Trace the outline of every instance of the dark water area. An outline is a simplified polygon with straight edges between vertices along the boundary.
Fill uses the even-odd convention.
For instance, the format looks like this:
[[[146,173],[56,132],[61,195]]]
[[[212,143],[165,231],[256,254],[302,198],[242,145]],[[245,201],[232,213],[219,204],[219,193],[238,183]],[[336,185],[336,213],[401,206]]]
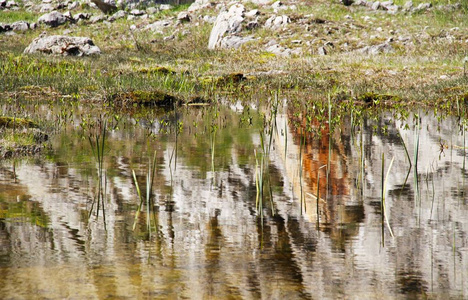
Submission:
[[[139,298],[162,299],[184,298],[195,299],[239,298],[244,299],[336,299],[465,298],[468,291],[467,144],[460,122],[456,117],[439,118],[432,113],[416,112],[403,120],[391,112],[363,119],[361,126],[351,126],[352,116],[346,116],[330,135],[327,124],[318,130],[322,136],[304,135],[286,106],[274,117],[269,154],[265,156],[265,172],[269,183],[261,211],[256,206],[260,158],[270,137],[264,128],[269,115],[257,106],[233,103],[214,107],[190,107],[162,113],[134,112],[130,118],[107,113],[105,144],[101,169],[87,138],[98,131],[100,123],[94,119],[100,113],[77,106],[52,109],[46,105],[30,111],[58,124],[61,130],[50,136],[51,148],[45,157],[1,161],[0,170],[0,297],[4,299],[41,298],[54,299]],[[139,202],[133,172],[144,195],[147,175],[154,156],[156,168],[151,193],[154,204],[144,205],[135,222]],[[384,156],[385,207],[382,206],[382,152]]]

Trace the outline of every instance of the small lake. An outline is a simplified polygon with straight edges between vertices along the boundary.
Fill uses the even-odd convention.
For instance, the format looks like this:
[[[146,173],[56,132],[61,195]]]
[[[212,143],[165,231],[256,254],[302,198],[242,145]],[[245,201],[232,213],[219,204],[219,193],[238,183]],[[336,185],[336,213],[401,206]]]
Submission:
[[[45,156],[1,161],[0,169],[0,298],[5,299],[37,298],[42,299],[82,299],[121,298],[138,299],[363,299],[466,298],[468,294],[468,183],[466,138],[460,119],[435,115],[433,111],[417,111],[404,117],[391,111],[363,118],[357,126],[353,115],[343,116],[331,134],[326,121],[311,121],[307,132],[301,128],[302,116],[292,113],[287,105],[280,105],[276,115],[258,105],[233,101],[222,105],[185,107],[169,111],[135,110],[125,114],[66,104],[25,105],[20,108],[32,117],[55,123],[60,130],[50,136],[50,147]],[[96,140],[105,142],[101,154],[97,156]],[[144,202],[138,215],[140,200],[135,178]],[[146,206],[147,185],[151,202]],[[11,108],[7,105],[2,108],[6,115]],[[146,180],[154,169],[154,179]]]

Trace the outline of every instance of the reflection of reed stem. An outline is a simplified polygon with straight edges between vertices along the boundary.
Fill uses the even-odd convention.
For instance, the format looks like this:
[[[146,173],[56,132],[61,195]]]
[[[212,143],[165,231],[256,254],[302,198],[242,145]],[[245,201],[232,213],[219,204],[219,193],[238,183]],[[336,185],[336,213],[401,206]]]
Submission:
[[[104,159],[105,143],[107,126],[107,122],[100,119],[96,127],[96,132],[88,134],[88,140],[90,144],[93,154],[97,161],[98,165],[98,185],[97,190],[92,202],[88,217],[92,217],[91,216],[96,205],[96,218],[99,218],[99,211],[102,205],[104,225],[105,227],[105,196],[106,192],[104,189],[105,183],[103,183],[104,173]]]
[[[414,178],[415,196],[416,206],[417,204],[420,208],[421,202],[419,186],[418,169],[418,162],[419,142],[419,134],[420,136],[419,127],[419,116],[418,116],[415,127],[415,135],[414,156]],[[420,221],[420,217],[418,213],[418,225]]]
[[[148,169],[146,175],[146,184],[145,195],[143,195],[139,186],[134,169],[132,172],[133,178],[137,193],[138,199],[140,200],[135,216],[135,220],[133,226],[133,230],[135,230],[139,215],[142,210],[143,204],[144,202],[146,205],[146,214],[147,212],[146,221],[147,228],[150,238],[151,236],[151,215],[154,214],[154,202],[152,198],[152,187],[154,182],[156,166],[156,150],[154,153],[152,162],[149,160]]]
[[[382,220],[382,228],[384,225],[384,220],[390,233],[393,238],[394,236],[392,230],[390,226],[386,210],[386,205],[385,200],[387,184],[388,178],[393,164],[394,158],[391,159],[390,165],[387,171],[386,176],[384,176],[385,162],[384,152],[383,154],[382,152],[382,189],[381,200]]]

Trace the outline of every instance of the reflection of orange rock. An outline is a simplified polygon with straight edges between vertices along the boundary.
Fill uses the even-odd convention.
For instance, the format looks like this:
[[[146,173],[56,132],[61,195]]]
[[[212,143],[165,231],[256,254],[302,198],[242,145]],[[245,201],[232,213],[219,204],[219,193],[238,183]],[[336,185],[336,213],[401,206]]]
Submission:
[[[300,167],[302,163],[302,193],[305,197],[306,209],[303,214],[312,222],[317,222],[317,197],[317,181],[319,177],[320,197],[319,206],[321,229],[329,233],[336,247],[342,249],[346,240],[357,233],[358,225],[364,218],[364,210],[362,205],[347,205],[351,197],[351,183],[348,168],[348,158],[352,154],[346,153],[347,145],[346,135],[340,135],[338,131],[329,139],[329,129],[327,124],[320,129],[320,137],[307,134],[304,142],[302,131],[287,125],[294,123],[298,123],[305,127],[305,122],[290,115],[278,115],[278,128],[284,128],[281,135],[277,137],[277,144],[285,163],[286,174],[292,184],[295,198],[300,201],[301,195]],[[327,164],[331,165],[328,179],[329,185],[327,194]],[[320,124],[312,124],[318,129]],[[301,143],[304,144],[301,150]]]

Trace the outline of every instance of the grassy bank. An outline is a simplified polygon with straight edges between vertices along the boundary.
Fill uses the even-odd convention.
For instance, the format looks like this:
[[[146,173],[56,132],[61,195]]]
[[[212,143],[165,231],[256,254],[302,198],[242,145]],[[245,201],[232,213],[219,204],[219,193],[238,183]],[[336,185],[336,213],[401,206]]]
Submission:
[[[300,100],[304,104],[311,101],[326,101],[328,94],[336,101],[350,100],[368,105],[362,98],[370,94],[390,96],[391,101],[372,100],[372,105],[446,105],[447,101],[468,101],[468,81],[464,69],[464,59],[467,55],[468,43],[467,5],[463,4],[455,9],[448,9],[439,5],[449,5],[451,1],[432,1],[433,8],[419,12],[399,12],[393,15],[382,11],[375,11],[363,6],[345,6],[337,1],[298,1],[296,9],[287,9],[278,13],[288,15],[291,21],[285,28],[272,30],[260,27],[252,30],[244,30],[240,35],[253,35],[255,40],[245,44],[239,49],[207,50],[208,38],[213,25],[203,21],[202,16],[217,16],[218,10],[214,8],[195,13],[191,22],[167,27],[158,33],[142,29],[147,25],[158,20],[169,20],[173,23],[178,12],[187,8],[187,5],[154,14],[149,20],[136,19],[129,21],[124,18],[111,23],[91,23],[66,24],[52,29],[41,25],[36,29],[13,35],[0,35],[0,87],[5,97],[12,93],[20,93],[25,90],[49,88],[59,95],[66,95],[85,100],[101,101],[121,92],[159,90],[188,101],[196,97],[215,99],[219,94],[248,99],[254,96],[267,96],[279,88],[285,96]],[[65,34],[91,37],[104,53],[97,57],[80,58],[21,54],[25,47],[44,30],[49,34]],[[292,49],[301,47],[301,54],[288,57],[278,56],[265,50],[265,45],[274,38],[281,46]],[[9,12],[0,14],[0,22],[4,23],[19,20],[35,21],[41,14],[28,12]],[[392,52],[373,55],[363,54],[359,50],[366,46],[377,45],[391,40]],[[261,13],[258,17],[259,25],[275,12],[269,5],[260,7],[248,2],[246,10],[258,8]],[[98,14],[98,10],[84,6],[80,11]],[[319,55],[319,47],[324,47],[326,55]],[[232,74],[241,74],[241,80],[233,79]],[[416,6],[423,1],[413,1]],[[130,30],[133,25],[138,30]]]

